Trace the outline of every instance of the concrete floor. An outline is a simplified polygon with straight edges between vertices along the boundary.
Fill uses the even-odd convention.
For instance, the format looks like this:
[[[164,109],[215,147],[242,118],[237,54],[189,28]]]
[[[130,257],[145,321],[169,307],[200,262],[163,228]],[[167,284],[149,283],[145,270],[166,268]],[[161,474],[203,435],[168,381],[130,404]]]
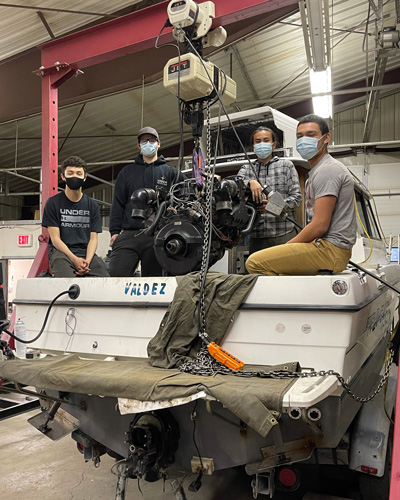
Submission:
[[[38,413],[38,409],[8,419],[0,421],[0,498],[11,498],[18,500],[109,500],[115,499],[116,477],[109,471],[115,460],[106,455],[102,457],[99,468],[95,468],[92,463],[85,463],[81,454],[77,451],[75,442],[68,436],[54,442],[38,431],[27,422],[28,418]],[[251,478],[235,469],[203,478],[203,486],[197,494],[188,492],[187,487],[196,476],[188,475],[184,480],[185,491],[188,500],[248,500],[253,499],[250,486]],[[168,480],[165,485],[165,494],[162,482],[150,483],[140,481],[143,497],[139,491],[137,480],[129,479],[125,500],[176,500]]]

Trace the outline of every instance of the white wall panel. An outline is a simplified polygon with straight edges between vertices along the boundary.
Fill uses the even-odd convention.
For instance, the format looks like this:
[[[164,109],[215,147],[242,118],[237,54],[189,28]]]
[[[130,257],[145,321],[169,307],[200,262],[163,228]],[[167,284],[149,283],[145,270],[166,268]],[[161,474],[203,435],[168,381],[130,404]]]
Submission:
[[[383,190],[388,191],[397,189],[400,193],[400,161],[398,164],[394,163],[380,164],[372,163],[369,168],[369,189],[372,191],[376,191]]]
[[[336,123],[333,134],[335,144],[346,144],[353,143],[355,139],[354,138],[353,115],[353,108],[342,112],[337,115],[335,122]]]

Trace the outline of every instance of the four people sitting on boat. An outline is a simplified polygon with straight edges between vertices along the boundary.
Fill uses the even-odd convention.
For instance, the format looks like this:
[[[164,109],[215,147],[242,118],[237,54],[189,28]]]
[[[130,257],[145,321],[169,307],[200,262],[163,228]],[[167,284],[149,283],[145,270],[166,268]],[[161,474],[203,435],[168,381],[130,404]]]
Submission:
[[[298,122],[296,150],[309,163],[310,171],[306,186],[306,200],[307,224],[297,235],[292,223],[266,214],[252,232],[250,242],[250,255],[246,263],[248,272],[254,274],[277,275],[281,274],[292,275],[315,274],[322,270],[340,272],[347,266],[356,237],[356,222],[354,202],[354,182],[348,170],[328,153],[328,144],[331,138],[326,120],[316,115],[307,115]],[[62,178],[66,183],[66,191],[49,198],[45,206],[42,226],[48,227],[50,235],[49,252],[50,265],[55,277],[81,276],[109,276],[105,264],[95,253],[97,246],[97,233],[102,231],[99,208],[96,202],[82,192],[87,173],[85,162],[77,157],[70,157],[62,163]],[[278,141],[276,133],[272,128],[260,127],[251,135],[251,144],[258,158],[254,166],[254,172],[248,164],[240,169],[239,176],[248,181],[254,201],[260,203],[260,210],[264,211],[266,201],[261,183],[280,193],[284,199],[291,212],[301,204],[301,192],[297,173],[290,160],[272,157]],[[157,156],[158,134],[148,127],[139,132],[139,148],[155,146],[155,154],[145,153],[152,162]],[[126,197],[123,213],[127,212],[126,206],[130,200]]]
[[[307,159],[311,169],[306,184],[306,199],[307,225],[293,238],[285,244],[261,250],[249,256],[246,266],[249,273],[271,275],[309,275],[316,274],[321,270],[339,272],[345,269],[351,256],[351,250],[356,240],[356,219],[354,201],[354,182],[346,167],[328,153],[328,144],[331,137],[326,121],[317,115],[307,115],[299,121],[297,128],[297,137],[296,148],[302,158]]]

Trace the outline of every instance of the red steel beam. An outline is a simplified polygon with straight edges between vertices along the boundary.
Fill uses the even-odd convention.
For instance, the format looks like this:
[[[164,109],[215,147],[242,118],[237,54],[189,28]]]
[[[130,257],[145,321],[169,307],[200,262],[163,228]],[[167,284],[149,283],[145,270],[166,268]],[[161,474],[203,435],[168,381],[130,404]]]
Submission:
[[[47,74],[42,77],[42,210],[48,198],[58,193],[58,88],[52,84],[52,74]]]
[[[76,74],[76,70],[74,70],[67,64],[61,64],[45,68],[40,68],[36,73],[42,77],[42,206],[43,208],[48,198],[58,193],[58,89],[63,83]]]
[[[66,81],[78,72],[73,69],[67,64],[59,64],[57,65],[39,69],[36,73],[42,78],[42,180],[41,209],[42,211],[49,197],[57,194],[58,190],[58,88]],[[42,234],[39,238],[40,245],[28,275],[28,278],[36,277],[42,270],[49,270],[48,251],[48,245],[49,237],[47,228],[42,228]]]
[[[121,17],[44,44],[41,48],[42,64],[45,68],[52,66],[57,62],[67,63],[77,69],[83,68],[153,47],[155,40],[167,18],[167,7],[170,2],[166,1],[153,6]],[[213,27],[222,26],[226,27],[235,22],[262,15],[270,11],[298,3],[298,0],[214,0],[216,17],[213,22]],[[171,28],[166,28],[159,42],[162,43],[171,38]]]

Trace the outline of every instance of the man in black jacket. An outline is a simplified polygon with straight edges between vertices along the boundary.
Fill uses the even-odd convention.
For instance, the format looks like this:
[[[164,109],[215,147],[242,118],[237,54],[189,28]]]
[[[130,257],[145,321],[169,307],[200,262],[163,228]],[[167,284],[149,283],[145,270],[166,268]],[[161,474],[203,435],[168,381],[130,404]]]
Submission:
[[[175,168],[167,165],[163,156],[158,156],[158,150],[161,145],[157,131],[151,127],[143,127],[138,134],[138,146],[140,153],[133,164],[129,164],[123,168],[117,177],[110,217],[110,230],[111,238],[110,245],[112,249],[109,270],[111,277],[127,277],[133,275],[138,264],[141,260],[141,276],[147,277],[152,276],[161,276],[162,270],[155,256],[154,249],[154,237],[143,235],[144,222],[142,219],[132,218],[131,195],[140,188],[149,188],[158,191],[168,191],[172,184],[184,180],[183,174],[179,174]]]

